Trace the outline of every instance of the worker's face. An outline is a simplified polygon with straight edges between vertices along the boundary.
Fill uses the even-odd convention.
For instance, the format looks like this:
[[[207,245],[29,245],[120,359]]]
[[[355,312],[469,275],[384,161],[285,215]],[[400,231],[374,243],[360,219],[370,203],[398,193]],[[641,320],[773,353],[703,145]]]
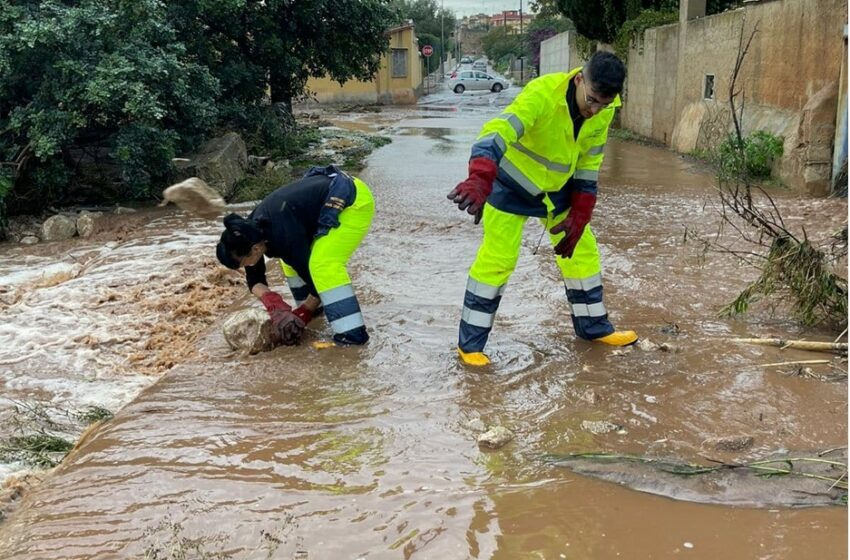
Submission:
[[[240,263],[240,267],[245,267],[252,266],[256,265],[263,256],[265,251],[265,243],[261,242],[253,245],[249,253],[245,256],[241,258]]]
[[[576,75],[575,81],[577,88],[576,100],[580,111],[583,117],[588,119],[605,109],[614,100],[615,96],[605,96],[598,93],[584,74],[581,72]]]

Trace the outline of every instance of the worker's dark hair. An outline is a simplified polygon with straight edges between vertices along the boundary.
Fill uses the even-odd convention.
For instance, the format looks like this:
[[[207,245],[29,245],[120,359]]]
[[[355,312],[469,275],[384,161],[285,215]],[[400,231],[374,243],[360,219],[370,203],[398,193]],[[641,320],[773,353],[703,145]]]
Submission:
[[[264,233],[259,223],[251,219],[244,218],[232,212],[224,218],[225,229],[216,248],[218,260],[225,266],[231,269],[238,269],[242,258],[248,255],[255,244],[264,240]]]
[[[601,95],[608,97],[612,97],[622,92],[626,71],[623,63],[617,56],[611,53],[603,51],[597,51],[591,57],[584,67],[583,72],[590,83],[589,84],[595,91]]]

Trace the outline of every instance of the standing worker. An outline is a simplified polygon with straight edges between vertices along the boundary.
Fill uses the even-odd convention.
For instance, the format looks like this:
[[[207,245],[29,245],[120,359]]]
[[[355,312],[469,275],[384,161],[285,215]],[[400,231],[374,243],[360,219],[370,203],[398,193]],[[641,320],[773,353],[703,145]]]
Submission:
[[[612,53],[595,52],[583,68],[546,75],[531,81],[501,115],[485,124],[472,150],[469,166],[469,177],[450,192],[448,198],[475,217],[475,224],[483,218],[483,240],[469,274],[460,324],[458,351],[462,360],[469,365],[487,365],[490,359],[483,353],[506,284],[517,263],[523,227],[529,216],[540,218],[548,231],[564,281],[574,329],[579,337],[616,346],[634,344],[638,338],[634,331],[616,331],[609,320],[603,301],[600,257],[595,238],[588,224],[597,198],[597,183],[609,126],[618,106],[625,76],[624,64]]]
[[[367,233],[374,215],[374,201],[368,186],[358,178],[348,176],[334,166],[312,168],[301,180],[278,188],[266,197],[251,213],[247,219],[231,213],[224,220],[225,229],[217,246],[217,256],[220,262],[232,270],[244,267],[249,290],[263,303],[282,342],[288,345],[297,344],[305,327],[321,307],[334,333],[333,340],[340,344],[365,344],[369,338],[352,284],[346,268],[346,263]],[[268,288],[264,256],[278,258],[296,304],[294,309],[277,293]]]

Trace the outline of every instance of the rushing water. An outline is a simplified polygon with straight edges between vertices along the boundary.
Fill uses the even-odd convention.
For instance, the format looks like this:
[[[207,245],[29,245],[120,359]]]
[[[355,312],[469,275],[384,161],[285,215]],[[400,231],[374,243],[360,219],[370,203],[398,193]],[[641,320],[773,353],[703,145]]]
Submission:
[[[740,320],[719,319],[716,313],[755,275],[727,255],[701,252],[695,242],[684,243],[685,230],[711,232],[718,218],[710,203],[713,182],[706,171],[666,150],[609,140],[594,228],[602,249],[607,308],[616,324],[673,349],[619,352],[575,339],[548,239],[537,248],[542,226],[529,221],[519,264],[506,292],[488,349],[494,365],[481,371],[460,367],[454,353],[457,325],[467,274],[481,231],[445,199],[445,193],[464,176],[470,146],[480,126],[509,99],[509,91],[499,96],[434,97],[417,110],[347,118],[361,128],[381,123],[394,141],[371,156],[361,178],[371,185],[377,202],[376,223],[353,260],[351,271],[373,339],[366,347],[317,350],[309,342],[329,338],[323,320],[310,325],[306,344],[251,357],[233,356],[215,327],[193,345],[193,351],[89,438],[0,528],[0,558],[140,557],[179,536],[203,539],[204,549],[242,558],[573,558],[846,558],[847,514],[844,508],[729,507],[676,501],[578,475],[544,460],[549,455],[597,450],[699,461],[707,438],[743,434],[754,437],[754,446],[731,457],[739,461],[785,449],[818,451],[847,444],[847,385],[785,375],[761,364],[811,358],[809,353],[729,343],[736,336],[826,337],[829,333],[805,332],[760,310]],[[81,399],[89,382],[92,401],[110,394],[112,406],[124,404],[145,381],[121,356],[126,348],[104,350],[74,343],[78,330],[120,337],[129,318],[113,319],[94,295],[129,283],[164,296],[188,276],[197,255],[209,256],[218,226],[164,213],[116,247],[70,247],[104,257],[58,286],[35,288],[20,276],[75,260],[18,253],[2,265],[4,278],[17,278],[23,299],[3,310],[2,388],[23,399],[32,391]],[[847,216],[844,202],[803,200],[787,194],[780,201],[791,220],[806,220],[812,232],[828,233]],[[517,439],[498,451],[479,449],[470,421],[476,418],[511,428]],[[244,292],[229,287],[208,292],[219,314]],[[608,420],[622,429],[597,436],[582,428],[582,421]],[[60,318],[46,327],[49,333],[68,331],[58,344],[38,327],[47,315]],[[156,326],[158,308],[148,310],[144,320]]]

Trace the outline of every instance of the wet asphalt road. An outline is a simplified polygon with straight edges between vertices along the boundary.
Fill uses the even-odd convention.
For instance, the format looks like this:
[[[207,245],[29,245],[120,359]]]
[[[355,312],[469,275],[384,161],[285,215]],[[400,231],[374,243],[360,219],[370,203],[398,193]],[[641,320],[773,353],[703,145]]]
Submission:
[[[847,542],[846,509],[732,508],[674,501],[573,474],[542,459],[548,454],[597,450],[698,459],[706,437],[751,433],[757,443],[736,458],[754,457],[780,449],[824,449],[846,443],[846,385],[785,377],[758,364],[809,357],[804,353],[729,345],[727,337],[745,335],[820,336],[758,311],[743,320],[718,319],[715,313],[753,274],[722,254],[704,257],[681,240],[684,226],[709,230],[717,217],[704,203],[713,183],[705,171],[667,151],[610,141],[594,225],[603,257],[607,305],[616,323],[654,341],[674,344],[678,352],[638,351],[622,354],[574,338],[562,286],[546,239],[535,253],[542,226],[528,223],[520,261],[501,306],[489,349],[494,366],[478,371],[459,366],[453,351],[467,271],[480,240],[480,229],[445,200],[445,193],[464,177],[469,148],[482,124],[508,103],[515,89],[499,94],[444,94],[425,99],[416,109],[389,109],[377,115],[348,115],[337,124],[391,134],[394,142],[374,153],[360,176],[371,186],[378,206],[374,226],[350,267],[372,337],[368,347],[316,350],[308,343],[330,336],[323,321],[310,326],[306,344],[247,358],[231,356],[216,328],[200,342],[199,356],[169,371],[81,446],[51,480],[33,492],[15,516],[0,527],[0,558],[77,558],[140,557],[178,535],[202,539],[205,550],[251,558],[309,558],[755,558],[833,557]],[[497,452],[478,449],[470,419],[512,428],[517,440]],[[617,432],[594,435],[581,427],[583,421],[607,420],[623,427]],[[817,201],[794,206],[821,215],[825,232],[835,211]],[[198,251],[216,230],[198,230]]]

